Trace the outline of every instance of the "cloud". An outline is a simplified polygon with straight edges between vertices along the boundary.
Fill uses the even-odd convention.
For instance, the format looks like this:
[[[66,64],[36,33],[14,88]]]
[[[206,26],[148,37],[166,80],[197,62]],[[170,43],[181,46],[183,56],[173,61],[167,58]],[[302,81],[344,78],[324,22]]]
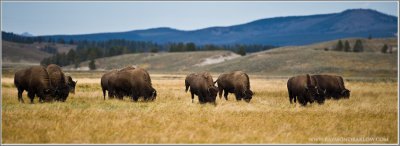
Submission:
[[[362,7],[360,8],[369,8],[371,4],[370,2],[366,2],[360,6]]]

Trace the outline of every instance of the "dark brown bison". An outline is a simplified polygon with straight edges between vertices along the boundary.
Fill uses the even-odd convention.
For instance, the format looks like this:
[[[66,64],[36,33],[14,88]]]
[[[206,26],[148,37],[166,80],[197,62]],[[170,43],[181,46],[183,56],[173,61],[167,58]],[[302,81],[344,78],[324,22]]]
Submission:
[[[22,97],[22,94],[25,89],[28,93],[28,97],[30,98],[32,104],[35,96],[36,94],[39,98],[39,102],[47,102],[52,101],[55,95],[55,90],[51,84],[51,83],[48,72],[47,72],[45,67],[41,66],[33,66],[31,67],[17,71],[15,74],[14,81],[14,85],[17,87],[18,91],[18,100],[23,103],[24,101]]]
[[[325,96],[325,97],[329,99],[332,97],[335,99],[338,99],[342,97],[347,98],[349,98],[350,94],[350,91],[344,87],[343,79],[341,76],[325,75],[313,75],[318,82],[318,84],[319,88],[325,91],[326,91]]]
[[[103,93],[104,99],[105,101],[105,96],[107,90],[108,92],[108,94],[109,98],[113,98],[114,96],[112,92],[110,92],[108,85],[108,80],[118,72],[121,71],[132,70],[136,69],[132,66],[128,66],[124,68],[119,70],[112,70],[104,74],[101,79],[101,85]],[[151,80],[150,81],[151,83]]]
[[[187,75],[187,76],[185,80],[185,87],[186,87],[185,91],[187,92],[190,87],[190,89],[192,101],[193,104],[194,95],[197,95],[201,104],[209,102],[215,104],[215,100],[218,92],[218,88],[214,85],[212,77],[210,73],[208,72],[202,72],[198,73],[194,73]]]
[[[118,71],[115,75],[110,77],[108,81],[108,86],[109,92],[112,92],[118,98],[122,100],[123,96],[127,96],[131,97],[134,101],[138,101],[139,97],[144,97],[145,102],[146,101],[152,101],[156,98],[157,94],[155,89],[151,86],[150,78],[146,70],[139,68],[139,69],[120,71]]]
[[[68,84],[69,83],[65,81],[65,74],[64,74],[59,66],[54,64],[51,64],[46,67],[50,80],[51,84],[55,90],[56,91],[55,98],[56,101],[60,101],[65,102],[69,94],[70,90]]]
[[[224,92],[224,96],[226,100],[228,100],[227,95],[228,97],[228,93],[234,93],[237,101],[239,101],[243,99],[247,102],[248,102],[252,99],[253,93],[250,89],[250,83],[249,78],[247,74],[241,71],[235,71],[235,72],[228,74],[223,74],[219,76],[215,83],[217,83],[219,91],[219,96],[221,99],[223,90]]]
[[[290,103],[292,103],[293,98],[295,103],[296,102],[296,98],[300,101],[298,102],[304,106],[309,102],[312,103],[316,100],[321,104],[324,103],[325,98],[323,97],[323,93],[324,94],[322,90],[318,88],[318,84],[317,80],[307,73],[306,75],[301,75],[293,77],[292,77],[288,80],[287,85],[289,95]]]

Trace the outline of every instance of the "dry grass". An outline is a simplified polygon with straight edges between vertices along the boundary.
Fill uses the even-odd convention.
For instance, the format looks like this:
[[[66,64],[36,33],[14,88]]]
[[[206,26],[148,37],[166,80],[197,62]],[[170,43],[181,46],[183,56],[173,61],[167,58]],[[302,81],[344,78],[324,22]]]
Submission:
[[[251,87],[255,94],[251,103],[235,102],[233,94],[228,95],[229,101],[218,99],[216,106],[210,104],[200,105],[196,97],[195,103],[191,103],[190,94],[184,92],[184,81],[180,78],[160,78],[164,75],[156,75],[152,78],[153,86],[158,91],[158,96],[155,102],[133,102],[127,99],[123,101],[106,99],[104,102],[98,78],[78,78],[78,84],[75,95],[71,95],[65,103],[47,103],[39,104],[35,98],[35,104],[18,103],[17,96],[17,91],[12,84],[12,78],[2,78],[2,143],[51,143],[70,144],[83,143],[87,144],[96,143],[130,144],[135,143],[198,143],[241,144],[245,143],[256,144],[281,143],[285,144],[302,143],[398,143],[398,109],[397,86],[396,82],[346,82],[346,87],[352,91],[350,99],[342,100],[327,100],[324,105],[315,104],[302,107],[297,104],[289,104],[285,80],[273,80],[255,79],[251,80]],[[365,141],[355,141],[343,140],[343,138],[365,138]],[[323,141],[324,138],[339,138],[339,141]],[[23,100],[28,101],[25,91]],[[320,141],[313,141],[313,138],[321,138]],[[366,138],[379,138],[373,140]]]

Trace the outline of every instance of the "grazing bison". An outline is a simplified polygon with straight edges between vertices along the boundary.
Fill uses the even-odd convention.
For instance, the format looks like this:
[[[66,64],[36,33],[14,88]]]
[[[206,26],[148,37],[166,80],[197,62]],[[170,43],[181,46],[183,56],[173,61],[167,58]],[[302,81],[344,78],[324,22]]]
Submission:
[[[343,78],[339,76],[327,75],[313,75],[313,76],[318,82],[318,84],[319,88],[325,91],[326,91],[325,96],[325,97],[329,99],[332,97],[335,99],[338,99],[342,97],[347,98],[349,98],[350,94],[350,91],[344,87]]]
[[[296,96],[299,101],[299,103],[305,106],[308,102],[313,103],[316,99],[320,104],[324,103],[325,98],[323,96],[324,93],[318,88],[318,84],[317,80],[307,73],[306,75],[301,75],[293,77],[292,77],[288,80],[287,85],[289,95],[290,103],[292,103],[292,99],[294,98],[294,102],[296,102]]]
[[[219,95],[220,99],[222,97],[222,93],[224,90],[224,96],[226,100],[228,100],[227,95],[228,97],[228,93],[234,93],[237,101],[239,101],[242,99],[249,103],[252,98],[253,93],[250,89],[250,83],[249,78],[247,74],[241,71],[235,71],[235,72],[228,74],[224,74],[220,75],[216,81],[214,83],[218,83]]]
[[[136,69],[132,66],[128,66],[124,68],[119,70],[112,70],[104,74],[101,78],[101,85],[103,93],[104,99],[105,101],[105,96],[107,90],[108,92],[108,94],[109,98],[113,98],[114,96],[112,92],[110,92],[108,85],[108,80],[118,72],[121,71],[132,70]],[[151,83],[151,80],[150,81]]]
[[[155,89],[152,87],[150,78],[146,70],[139,68],[139,69],[120,71],[118,71],[115,75],[110,77],[108,81],[108,86],[109,92],[112,92],[117,98],[122,99],[124,95],[125,96],[130,96],[134,101],[138,101],[139,97],[144,97],[144,100],[147,101],[156,99],[157,94]]]
[[[215,104],[215,101],[218,91],[217,87],[214,86],[213,80],[211,74],[208,72],[201,72],[199,73],[193,73],[186,76],[185,83],[186,88],[185,91],[187,92],[190,86],[190,89],[192,101],[193,104],[194,95],[197,95],[201,104],[209,102]]]
[[[14,81],[14,85],[17,87],[18,91],[18,100],[23,103],[24,103],[22,96],[23,91],[26,90],[31,101],[32,104],[36,94],[39,98],[39,102],[47,102],[52,101],[55,95],[55,90],[51,84],[51,83],[48,72],[47,72],[45,67],[41,66],[34,66],[18,71],[15,74]]]
[[[65,74],[64,74],[59,66],[54,64],[51,64],[46,67],[50,80],[51,84],[56,91],[55,98],[56,101],[60,101],[65,102],[69,94],[70,90],[69,85],[68,87],[68,82],[65,81]]]

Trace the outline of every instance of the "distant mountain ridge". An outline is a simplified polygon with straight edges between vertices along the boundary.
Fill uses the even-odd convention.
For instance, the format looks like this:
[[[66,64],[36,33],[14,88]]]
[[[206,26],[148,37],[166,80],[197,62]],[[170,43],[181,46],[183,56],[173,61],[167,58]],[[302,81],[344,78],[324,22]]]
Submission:
[[[343,38],[356,37],[361,37],[366,38],[370,34],[375,38],[381,38],[396,37],[397,33],[397,17],[384,14],[374,10],[366,9],[351,9],[339,13],[323,14],[304,16],[297,16],[279,17],[262,19],[243,24],[224,27],[212,27],[190,31],[183,31],[166,27],[155,28],[143,30],[136,30],[124,32],[97,33],[93,34],[69,35],[58,35],[42,36],[47,38],[51,37],[57,39],[62,38],[68,41],[69,39],[80,40],[86,39],[96,41],[114,39],[120,39],[144,41],[150,41],[159,43],[174,42],[193,42],[197,44],[214,44],[218,45],[227,44],[257,44],[285,46],[290,45],[303,45],[331,40]]]
[[[35,36],[27,32],[25,32],[20,35],[22,36],[29,37],[33,37]]]

